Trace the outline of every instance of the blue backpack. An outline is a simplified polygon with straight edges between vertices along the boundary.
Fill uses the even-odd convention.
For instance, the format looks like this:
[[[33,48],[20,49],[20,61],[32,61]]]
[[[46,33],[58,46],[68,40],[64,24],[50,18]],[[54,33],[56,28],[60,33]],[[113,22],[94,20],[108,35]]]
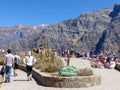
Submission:
[[[16,57],[14,57],[14,62],[17,63],[18,63],[18,58]]]

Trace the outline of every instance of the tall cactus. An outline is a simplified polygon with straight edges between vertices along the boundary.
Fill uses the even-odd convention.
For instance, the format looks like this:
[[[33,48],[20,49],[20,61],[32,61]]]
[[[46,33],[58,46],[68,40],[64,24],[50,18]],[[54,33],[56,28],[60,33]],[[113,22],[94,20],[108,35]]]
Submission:
[[[67,51],[68,55],[67,58],[68,56],[67,66],[69,66],[70,62],[70,54],[69,50]]]

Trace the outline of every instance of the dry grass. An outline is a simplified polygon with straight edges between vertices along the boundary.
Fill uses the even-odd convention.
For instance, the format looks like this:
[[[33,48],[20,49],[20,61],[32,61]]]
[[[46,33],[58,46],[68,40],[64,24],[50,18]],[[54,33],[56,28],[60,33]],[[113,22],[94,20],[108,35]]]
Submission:
[[[85,69],[80,69],[78,72],[78,76],[89,76],[93,75],[93,71],[89,68],[83,68]]]
[[[50,73],[59,71],[59,69],[63,66],[63,62],[57,58],[55,57],[55,53],[51,50],[48,48],[44,48],[44,49],[39,52],[40,53],[34,53],[33,51],[33,56],[35,56],[37,60],[36,64],[33,66],[37,69],[38,69],[43,72],[49,72]]]
[[[0,62],[3,63],[4,57],[5,54],[3,53],[1,54],[0,55]]]
[[[47,72],[52,73],[50,72],[55,72],[59,71],[59,69],[63,66],[63,62],[54,56],[53,52],[48,52],[50,53],[46,55],[44,54],[39,53],[39,54],[34,53],[32,54],[36,57],[37,61],[35,65],[33,66],[37,69],[38,69],[43,72]]]

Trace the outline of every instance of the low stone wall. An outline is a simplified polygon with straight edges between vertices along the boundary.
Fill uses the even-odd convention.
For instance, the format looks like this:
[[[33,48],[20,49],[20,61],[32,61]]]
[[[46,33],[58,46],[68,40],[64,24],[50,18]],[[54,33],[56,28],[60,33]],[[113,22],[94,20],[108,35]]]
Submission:
[[[93,76],[95,75],[91,76],[83,76],[69,77],[57,76],[53,76],[49,74],[38,71],[40,70],[33,69],[33,76],[38,79],[41,83],[42,84],[46,86],[53,87],[68,88],[76,88],[89,87],[99,85],[101,84],[101,76]],[[25,66],[20,66],[20,69],[26,71],[26,70]]]
[[[115,67],[116,70],[120,71],[120,63],[117,63]]]
[[[0,74],[0,90],[1,90],[3,82],[3,78]]]
[[[4,78],[5,77],[0,74],[0,90],[1,90]],[[0,61],[0,65],[3,65],[2,61],[1,63]],[[2,67],[3,66],[0,66],[0,71]]]

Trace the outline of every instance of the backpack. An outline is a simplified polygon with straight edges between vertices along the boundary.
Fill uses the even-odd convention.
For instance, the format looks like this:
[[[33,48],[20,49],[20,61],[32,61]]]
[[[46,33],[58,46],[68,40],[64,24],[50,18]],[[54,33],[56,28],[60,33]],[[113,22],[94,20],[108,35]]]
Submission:
[[[15,61],[13,62],[18,63],[18,59],[15,55],[14,60]]]

